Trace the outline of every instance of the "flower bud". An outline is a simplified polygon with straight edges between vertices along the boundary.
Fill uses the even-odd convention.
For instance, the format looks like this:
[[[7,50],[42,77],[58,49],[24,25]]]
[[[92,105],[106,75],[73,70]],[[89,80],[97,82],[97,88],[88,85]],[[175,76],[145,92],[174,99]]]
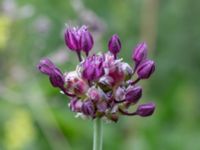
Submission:
[[[115,92],[115,93],[114,97],[116,101],[121,101],[125,99],[125,94],[126,94],[124,89],[120,87],[118,87]]]
[[[108,48],[112,54],[113,53],[116,57],[117,54],[117,52],[118,54],[121,48],[121,43],[118,35],[116,34],[114,34],[110,39],[108,44]]]
[[[126,63],[122,63],[122,69],[125,75],[125,80],[127,80],[131,79],[131,78],[133,74],[133,70],[131,66],[130,65]]]
[[[88,116],[92,116],[93,117],[95,113],[95,108],[93,102],[90,100],[86,100],[88,101],[83,102],[82,109],[83,114],[87,115]]]
[[[49,77],[51,83],[54,87],[58,87],[62,89],[63,89],[64,85],[64,78],[60,70],[56,68],[55,70],[54,68],[54,71]]]
[[[101,91],[98,89],[94,87],[92,87],[88,89],[88,94],[87,92],[88,97],[93,101],[96,102],[100,101],[102,97],[102,92],[104,91]]]
[[[93,39],[91,34],[88,30],[84,30],[86,31],[83,31],[80,38],[80,42],[81,48],[86,54],[88,56],[90,50],[92,49],[93,45]]]
[[[77,29],[75,28],[68,28],[65,33],[65,42],[68,48],[72,50],[73,51],[79,51],[81,50],[79,44],[79,38],[80,38],[78,34],[77,33]]]
[[[82,110],[82,106],[83,102],[82,101],[75,98],[71,99],[71,100],[69,104],[70,109],[74,112],[81,112]]]
[[[150,60],[147,60],[139,66],[137,72],[137,76],[138,74],[139,79],[148,79],[155,70],[155,65],[154,61]]]
[[[47,58],[44,58],[43,60],[42,58],[37,66],[38,70],[39,68],[39,71],[47,75],[50,75],[53,71],[55,67],[56,69],[56,67],[53,63],[52,61]]]
[[[133,86],[129,88],[128,87],[126,94],[126,99],[125,97],[126,102],[131,103],[129,104],[134,103],[135,105],[135,102],[136,104],[141,97],[142,95],[142,88],[139,86],[133,87]]]
[[[112,78],[113,80],[112,86],[117,86],[121,84],[124,80],[125,78],[125,74],[121,67],[122,66],[114,66],[116,67],[111,68],[113,67],[109,68],[109,71],[108,76]]]
[[[78,81],[77,80],[73,86],[75,95],[76,94],[77,95],[81,95],[85,94],[87,90],[89,87],[88,85],[84,80],[80,79]]]
[[[45,59],[40,60],[40,62],[37,66],[40,72],[44,73],[44,74],[48,75],[51,83],[54,87],[58,87],[62,89],[63,89],[64,85],[64,78],[62,72],[47,58],[43,58]]]
[[[152,115],[155,109],[155,104],[153,103],[145,103],[147,104],[142,104],[138,106],[136,113],[136,114],[140,116],[145,117]]]
[[[132,59],[135,61],[136,65],[136,66],[141,62],[146,59],[147,55],[147,46],[145,42],[144,42],[137,44],[137,45],[134,49],[134,51],[132,55]]]
[[[83,78],[84,78],[91,81],[97,80],[104,74],[103,65],[102,67],[103,60],[103,56],[95,55],[88,57],[87,58],[83,63],[82,66],[83,71],[82,69],[82,74]]]

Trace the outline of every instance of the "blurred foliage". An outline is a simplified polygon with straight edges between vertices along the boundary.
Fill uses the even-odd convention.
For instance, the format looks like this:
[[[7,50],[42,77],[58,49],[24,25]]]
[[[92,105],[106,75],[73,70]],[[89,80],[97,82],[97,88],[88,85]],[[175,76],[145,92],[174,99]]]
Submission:
[[[80,25],[84,24],[88,25],[94,34],[95,41],[95,50],[107,51],[107,42],[110,36],[114,33],[118,33],[121,38],[123,49],[120,55],[127,61],[132,63],[130,56],[132,49],[136,43],[142,40],[146,40],[150,47],[149,53],[156,62],[156,72],[149,82],[144,84],[144,96],[141,103],[148,99],[155,101],[157,105],[157,109],[154,115],[148,118],[130,117],[121,117],[119,123],[104,124],[104,150],[178,150],[200,150],[200,130],[199,126],[200,122],[200,103],[199,99],[200,95],[200,82],[199,78],[200,74],[200,22],[198,14],[200,13],[200,1],[194,0],[120,0],[95,1],[91,0],[68,0],[64,1],[48,0],[39,1],[33,0],[1,0],[0,7],[0,123],[0,149],[5,150],[87,150],[92,148],[92,121],[87,121],[75,118],[73,113],[68,110],[68,98],[60,94],[58,90],[51,87],[48,79],[37,71],[35,66],[42,57],[50,57],[64,71],[70,71],[76,66],[77,60],[75,54],[68,50],[64,44],[63,33],[66,24]]]

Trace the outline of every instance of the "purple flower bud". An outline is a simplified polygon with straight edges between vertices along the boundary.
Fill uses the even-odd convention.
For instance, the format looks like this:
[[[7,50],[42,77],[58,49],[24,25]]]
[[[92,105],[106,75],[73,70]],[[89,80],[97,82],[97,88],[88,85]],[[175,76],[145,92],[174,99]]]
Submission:
[[[150,60],[147,60],[144,62],[138,67],[137,74],[140,80],[141,79],[148,79],[155,70],[155,65],[154,61]]]
[[[145,103],[147,104],[142,104],[138,106],[136,113],[136,114],[140,116],[145,117],[152,115],[155,109],[155,104],[153,103]]]
[[[58,87],[62,89],[63,89],[64,85],[64,78],[62,72],[47,58],[43,58],[45,59],[40,60],[40,62],[37,66],[40,71],[41,72],[49,76],[50,81],[51,83],[54,87]]]
[[[70,109],[75,112],[81,112],[82,111],[82,107],[83,103],[82,101],[77,99],[78,98],[75,98],[71,99],[71,100],[69,104]]]
[[[117,52],[118,54],[121,48],[121,43],[118,35],[116,34],[114,34],[110,39],[108,44],[108,48],[112,54],[113,53],[116,57]]]
[[[144,42],[137,44],[137,45],[134,49],[134,51],[132,55],[132,59],[135,61],[136,65],[136,66],[141,62],[146,59],[147,55],[147,46],[145,42]]]
[[[79,51],[81,50],[79,44],[79,38],[80,38],[77,32],[77,29],[75,28],[68,28],[65,33],[65,42],[68,48],[74,51]]]
[[[47,75],[50,75],[53,71],[55,67],[56,69],[56,67],[53,63],[52,61],[47,58],[44,58],[43,60],[42,58],[37,66],[38,70],[39,68],[39,71]]]
[[[142,94],[142,88],[139,86],[133,87],[133,86],[129,88],[128,89],[126,93],[126,99],[125,97],[126,102],[131,103],[135,103],[133,104],[137,103],[140,98],[141,98]]]
[[[87,58],[84,62],[82,67],[83,67],[82,75],[85,79],[93,81],[93,80],[97,80],[104,74],[103,65],[102,67],[103,60],[104,62],[103,56],[94,55],[92,56]]]
[[[58,87],[62,89],[63,89],[64,85],[64,78],[61,72],[58,68],[55,68],[53,72],[49,77],[51,83],[54,87]]]
[[[89,87],[88,88],[88,84],[84,81],[85,80],[79,79],[73,83],[75,84],[73,85],[72,85],[74,89],[74,93],[77,95],[81,95],[85,94],[85,93]]]
[[[82,111],[84,115],[85,113],[85,115],[94,117],[95,112],[95,108],[93,102],[90,100],[88,100],[84,102],[82,106]]]
[[[125,94],[126,94],[124,89],[120,87],[118,87],[115,92],[115,93],[114,97],[116,101],[121,101],[125,99]]]
[[[88,89],[88,93],[87,94],[90,99],[95,102],[96,102],[100,101],[102,97],[102,92],[104,91],[101,91],[98,89],[94,87]]]
[[[131,66],[130,65],[126,63],[122,63],[122,69],[125,75],[125,80],[127,80],[131,79],[131,78],[133,74],[133,70]]]
[[[92,49],[93,45],[93,38],[91,34],[88,30],[84,30],[86,31],[83,31],[80,38],[80,42],[81,48],[86,54],[88,56],[90,50]]]

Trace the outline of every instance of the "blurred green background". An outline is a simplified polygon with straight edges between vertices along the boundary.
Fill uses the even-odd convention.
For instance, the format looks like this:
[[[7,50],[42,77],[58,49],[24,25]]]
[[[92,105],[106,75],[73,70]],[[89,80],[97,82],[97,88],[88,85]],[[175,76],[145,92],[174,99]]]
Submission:
[[[69,111],[68,104],[68,98],[60,94],[58,90],[51,87],[47,77],[39,73],[36,68],[36,65],[42,57],[50,57],[56,65],[62,68],[63,71],[69,71],[75,68],[77,61],[76,55],[66,48],[63,38],[63,32],[65,28],[65,24],[80,25],[84,24],[88,25],[94,36],[95,44],[94,51],[107,51],[107,41],[112,34],[116,33],[120,36],[123,48],[120,55],[133,66],[130,56],[133,48],[139,41],[146,41],[149,46],[149,52],[150,58],[154,59],[156,63],[156,71],[150,80],[141,82],[144,88],[144,95],[140,103],[151,100],[157,104],[157,108],[155,114],[149,118],[131,117],[121,117],[118,123],[104,124],[104,150],[200,150],[200,82],[199,78],[200,74],[200,1],[196,0],[98,0],[67,0],[63,1],[55,0],[1,0],[0,3],[0,150],[90,150],[92,147],[92,121],[74,118],[75,114]]]

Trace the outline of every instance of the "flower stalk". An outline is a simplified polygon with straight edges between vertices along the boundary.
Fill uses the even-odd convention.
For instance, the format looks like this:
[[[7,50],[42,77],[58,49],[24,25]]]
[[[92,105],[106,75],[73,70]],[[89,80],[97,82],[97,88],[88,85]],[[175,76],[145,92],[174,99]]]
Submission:
[[[102,122],[101,118],[97,118],[95,119],[94,120],[94,125],[93,140],[93,150],[102,150],[102,143],[103,143],[102,139],[103,133],[102,126]]]

